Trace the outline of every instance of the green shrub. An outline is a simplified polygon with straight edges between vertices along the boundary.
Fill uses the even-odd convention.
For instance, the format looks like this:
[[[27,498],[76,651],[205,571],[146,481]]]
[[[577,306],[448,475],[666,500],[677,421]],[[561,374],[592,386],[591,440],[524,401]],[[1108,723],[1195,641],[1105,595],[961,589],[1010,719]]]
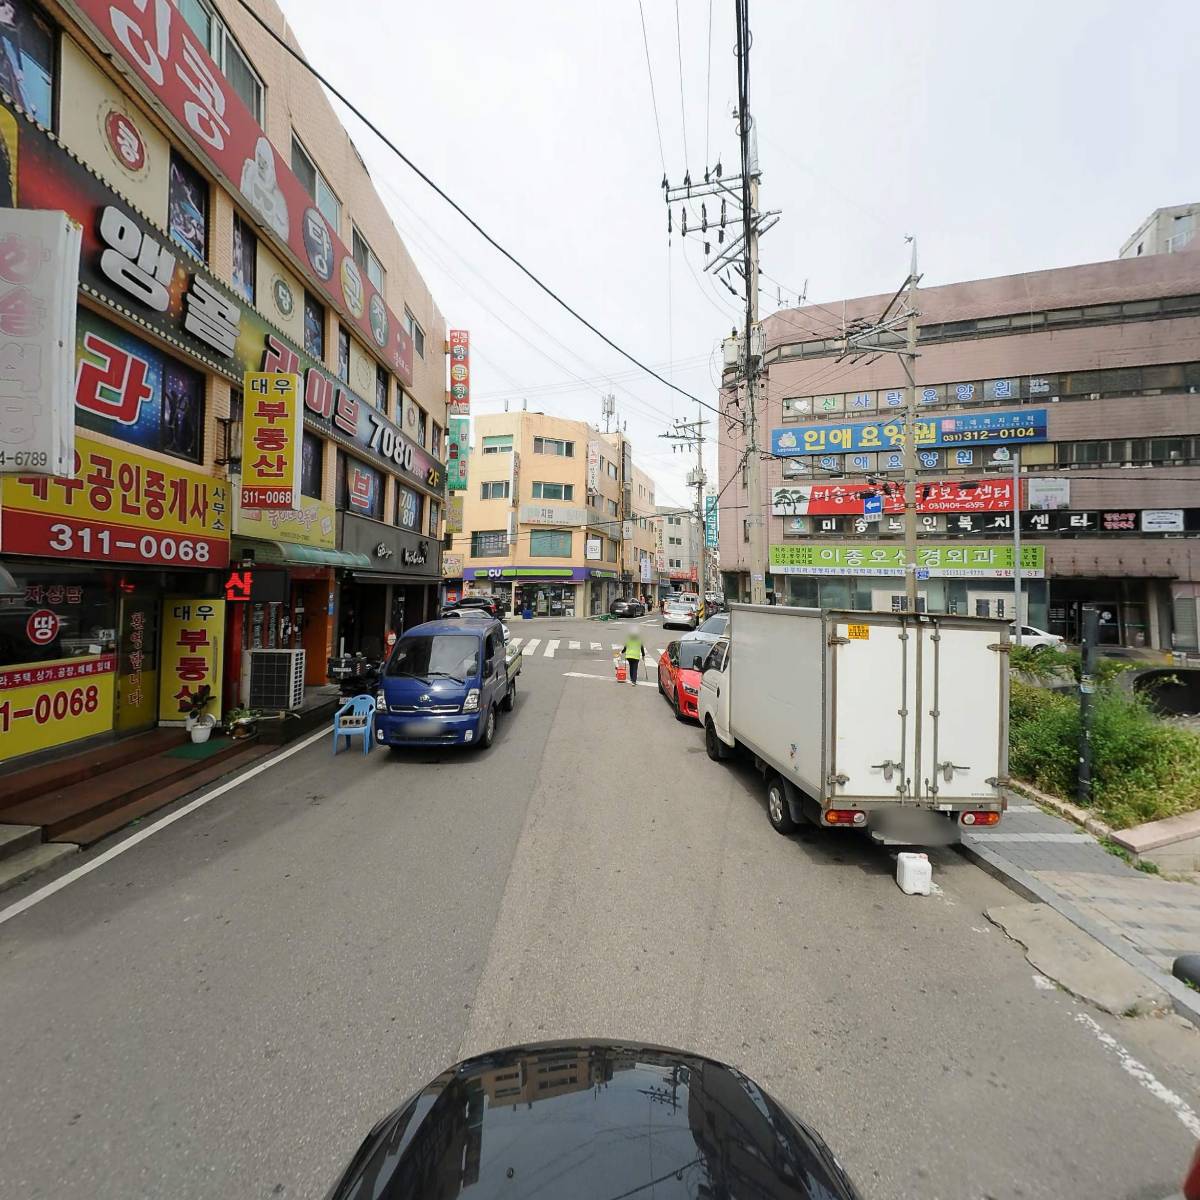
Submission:
[[[1092,738],[1093,810],[1118,829],[1200,808],[1200,736],[1157,719],[1144,700],[1102,682],[1095,693]],[[1056,694],[1013,680],[1010,709],[1010,774],[1050,793],[1074,800],[1079,732],[1078,696]]]

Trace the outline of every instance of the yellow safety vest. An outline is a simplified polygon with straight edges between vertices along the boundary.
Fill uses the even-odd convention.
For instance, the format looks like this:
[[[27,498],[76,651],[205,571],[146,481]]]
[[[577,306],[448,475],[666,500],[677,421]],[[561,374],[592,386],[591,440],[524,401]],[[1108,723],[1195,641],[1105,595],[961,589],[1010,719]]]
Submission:
[[[627,637],[624,648],[624,657],[628,660],[640,659],[644,657],[644,649],[639,635],[632,634]]]

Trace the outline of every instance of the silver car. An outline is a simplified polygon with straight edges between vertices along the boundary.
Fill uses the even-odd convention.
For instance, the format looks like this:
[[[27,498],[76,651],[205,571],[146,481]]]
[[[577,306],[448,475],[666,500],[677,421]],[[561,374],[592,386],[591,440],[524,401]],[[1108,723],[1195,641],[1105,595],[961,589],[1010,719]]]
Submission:
[[[682,628],[695,631],[698,623],[698,612],[696,607],[684,599],[671,599],[666,601],[663,611],[663,628]]]

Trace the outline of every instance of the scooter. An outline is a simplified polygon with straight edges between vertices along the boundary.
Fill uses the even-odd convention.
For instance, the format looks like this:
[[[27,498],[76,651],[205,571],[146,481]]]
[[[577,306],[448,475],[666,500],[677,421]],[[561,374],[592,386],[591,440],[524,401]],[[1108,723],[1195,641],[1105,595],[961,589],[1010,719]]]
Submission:
[[[361,654],[330,657],[328,661],[328,676],[331,682],[338,685],[340,698],[347,699],[363,694],[374,695],[378,689],[384,663]]]

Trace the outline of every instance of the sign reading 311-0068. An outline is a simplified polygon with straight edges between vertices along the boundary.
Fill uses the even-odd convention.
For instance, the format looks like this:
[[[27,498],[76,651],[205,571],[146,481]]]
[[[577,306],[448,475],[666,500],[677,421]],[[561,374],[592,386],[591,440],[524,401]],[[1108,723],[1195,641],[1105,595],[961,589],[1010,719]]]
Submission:
[[[244,374],[243,387],[241,508],[292,511],[300,506],[302,453],[302,419],[300,378],[297,374],[269,372],[252,372]]]

